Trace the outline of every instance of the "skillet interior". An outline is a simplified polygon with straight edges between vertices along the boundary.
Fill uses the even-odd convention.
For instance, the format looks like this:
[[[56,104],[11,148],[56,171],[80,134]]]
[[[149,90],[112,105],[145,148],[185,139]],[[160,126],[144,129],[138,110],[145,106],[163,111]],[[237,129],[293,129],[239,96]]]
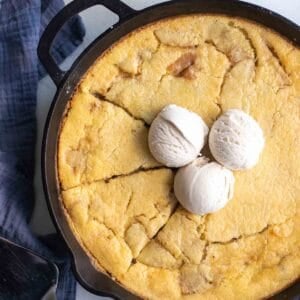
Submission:
[[[80,80],[83,75],[98,57],[103,52],[115,42],[131,31],[146,24],[153,22],[166,17],[194,13],[207,13],[228,14],[251,19],[276,30],[290,39],[299,46],[299,28],[288,21],[268,11],[246,4],[235,2],[221,1],[175,1],[173,2],[160,5],[141,12],[129,19],[117,24],[114,28],[98,38],[80,57],[76,62],[59,87],[48,116],[43,145],[43,162],[44,184],[49,200],[50,211],[52,211],[54,219],[60,231],[67,242],[74,256],[75,268],[79,279],[84,285],[95,292],[104,291],[110,294],[118,295],[124,299],[128,298],[132,299],[132,295],[104,275],[95,270],[90,261],[79,245],[69,228],[60,206],[56,169],[56,148],[61,119],[62,119],[69,99]]]

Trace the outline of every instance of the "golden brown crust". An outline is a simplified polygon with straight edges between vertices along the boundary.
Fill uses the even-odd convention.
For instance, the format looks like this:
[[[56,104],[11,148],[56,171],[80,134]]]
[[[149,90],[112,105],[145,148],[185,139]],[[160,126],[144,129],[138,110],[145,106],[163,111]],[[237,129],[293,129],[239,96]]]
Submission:
[[[259,299],[274,293],[300,277],[300,152],[300,50],[273,32],[250,22],[235,18],[196,15],[175,18],[152,24],[129,35],[104,54],[88,71],[71,102],[71,107],[62,127],[58,151],[58,169],[62,192],[62,200],[69,223],[77,238],[100,270],[106,270],[125,287],[134,293],[150,299]],[[203,217],[190,214],[179,206],[175,208],[175,201],[172,194],[173,172],[163,168],[151,157],[147,145],[147,127],[161,108],[170,103],[181,105],[199,114],[210,126],[220,113],[230,108],[240,108],[252,115],[262,127],[266,138],[266,146],[257,166],[246,172],[235,172],[236,181],[234,198],[225,208],[214,214]]]

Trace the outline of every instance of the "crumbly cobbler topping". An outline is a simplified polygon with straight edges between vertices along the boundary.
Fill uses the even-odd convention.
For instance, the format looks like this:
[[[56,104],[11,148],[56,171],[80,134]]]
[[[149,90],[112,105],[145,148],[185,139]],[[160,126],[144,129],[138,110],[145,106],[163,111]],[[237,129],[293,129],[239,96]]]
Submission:
[[[58,154],[58,167],[62,193],[62,202],[71,227],[85,250],[94,260],[99,269],[104,269],[131,291],[149,299],[176,299],[190,297],[233,299],[266,297],[299,277],[300,263],[299,199],[300,173],[299,139],[300,119],[300,50],[270,31],[242,20],[211,16],[190,16],[164,21],[145,28],[117,44],[91,67],[74,95],[61,131]],[[152,158],[147,145],[148,127],[161,108],[171,103],[180,105],[199,114],[209,126],[223,112],[231,108],[239,108],[251,114],[261,125],[265,134],[266,144],[260,163],[248,172],[235,172],[236,184],[234,199],[223,209],[216,213],[203,217],[190,214],[178,205],[172,191],[174,171],[163,167]]]

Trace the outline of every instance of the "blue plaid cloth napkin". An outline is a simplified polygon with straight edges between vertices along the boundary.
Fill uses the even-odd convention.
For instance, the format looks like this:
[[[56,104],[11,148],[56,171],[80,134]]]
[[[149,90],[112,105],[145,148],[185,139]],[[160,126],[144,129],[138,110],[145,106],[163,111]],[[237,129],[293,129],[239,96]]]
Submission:
[[[60,270],[60,275],[57,292],[57,299],[75,299],[75,280],[70,269],[70,261],[67,249],[62,249],[63,240],[55,241],[55,237],[40,239],[32,233],[28,225],[31,215],[34,203],[33,177],[34,173],[34,157],[36,134],[36,94],[38,81],[41,74],[41,70],[37,56],[37,47],[40,36],[48,22],[64,5],[62,0],[0,0],[0,235],[49,259],[57,264]],[[52,52],[57,61],[61,61],[83,40],[84,30],[79,18],[74,18],[62,31],[59,35]]]

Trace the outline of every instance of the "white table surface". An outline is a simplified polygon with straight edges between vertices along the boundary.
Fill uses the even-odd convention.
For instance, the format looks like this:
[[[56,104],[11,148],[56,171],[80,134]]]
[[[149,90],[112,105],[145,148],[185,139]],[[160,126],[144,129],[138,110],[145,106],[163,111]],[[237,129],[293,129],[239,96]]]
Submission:
[[[40,158],[42,134],[47,113],[51,102],[54,96],[56,89],[55,85],[48,76],[39,81],[37,100],[37,110],[38,132],[36,151],[36,162],[35,185],[36,204],[31,223],[32,229],[38,234],[47,234],[55,231],[54,227],[48,212],[42,187],[40,164]],[[86,27],[86,35],[82,44],[62,65],[63,68],[68,68],[74,60],[81,52],[85,48],[101,33],[119,20],[116,15],[100,6],[97,6],[88,10],[81,14],[84,23]],[[300,25],[300,0],[248,0],[248,2],[263,6],[281,14]],[[140,9],[164,1],[160,0],[124,0],[124,2],[136,9]],[[91,300],[110,299],[91,294],[78,284],[77,287],[77,300]],[[65,0],[66,4],[73,0]]]

